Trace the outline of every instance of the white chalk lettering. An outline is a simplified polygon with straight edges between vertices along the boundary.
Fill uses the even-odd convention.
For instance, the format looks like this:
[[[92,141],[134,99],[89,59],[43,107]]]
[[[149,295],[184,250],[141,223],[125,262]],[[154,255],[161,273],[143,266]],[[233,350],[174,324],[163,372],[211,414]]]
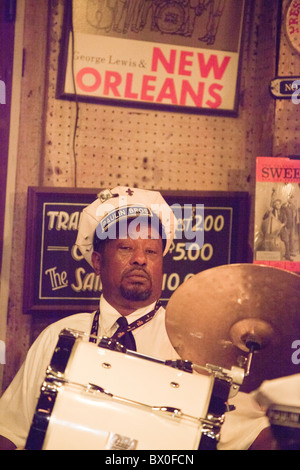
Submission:
[[[45,274],[50,276],[50,279],[52,291],[67,287],[68,286],[67,275],[66,271],[60,272],[62,273],[56,272],[57,268],[56,266],[45,271]]]
[[[70,214],[65,211],[48,211],[47,216],[49,217],[48,224],[48,230],[52,230],[54,229],[58,231],[62,230],[69,231],[73,230],[77,230],[78,228],[80,214],[79,210]]]

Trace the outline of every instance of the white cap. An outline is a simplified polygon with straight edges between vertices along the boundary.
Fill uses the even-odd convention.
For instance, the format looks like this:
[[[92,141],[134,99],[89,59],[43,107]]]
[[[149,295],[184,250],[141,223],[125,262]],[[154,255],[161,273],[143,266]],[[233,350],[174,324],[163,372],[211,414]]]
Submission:
[[[176,219],[172,210],[160,193],[158,191],[154,191],[118,186],[111,190],[106,189],[99,193],[97,199],[82,211],[80,218],[76,243],[87,262],[92,266],[93,241],[96,230],[99,239],[115,238],[113,229],[110,236],[110,228],[115,227],[117,222],[139,217],[146,217],[149,222],[154,222],[159,220],[162,230],[162,237],[165,244],[164,251],[164,255],[168,252],[174,236],[176,225]]]

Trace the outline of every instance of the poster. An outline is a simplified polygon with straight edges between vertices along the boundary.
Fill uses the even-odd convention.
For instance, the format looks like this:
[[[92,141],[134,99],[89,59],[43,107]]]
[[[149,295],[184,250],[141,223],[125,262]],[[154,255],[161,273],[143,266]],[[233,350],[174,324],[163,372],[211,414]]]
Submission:
[[[300,160],[288,158],[268,157],[258,157],[256,168],[255,224],[254,245],[254,262],[260,264],[265,264],[295,272],[300,272]]]
[[[196,112],[222,112],[235,114],[237,110],[237,93],[243,18],[244,14],[244,0],[75,0],[66,2],[66,13],[58,80],[58,98],[79,99],[117,105],[148,107]]]

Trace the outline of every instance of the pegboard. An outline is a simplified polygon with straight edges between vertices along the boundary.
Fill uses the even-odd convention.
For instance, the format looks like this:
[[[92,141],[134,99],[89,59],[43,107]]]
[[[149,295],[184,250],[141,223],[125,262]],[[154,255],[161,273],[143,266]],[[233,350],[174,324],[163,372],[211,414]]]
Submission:
[[[278,156],[283,157],[289,155],[300,155],[300,137],[299,133],[300,125],[300,106],[293,103],[292,100],[278,100],[276,103],[275,117],[276,115],[276,124],[274,136],[274,156]],[[280,50],[278,66],[278,76],[299,76],[300,70],[300,54],[295,51],[292,47],[287,36],[286,31],[285,20],[287,11],[290,4],[290,0],[283,0],[281,33]]]
[[[72,186],[87,187],[112,187],[118,184],[135,186],[151,189],[194,190],[251,190],[250,180],[253,173],[253,160],[256,156],[256,148],[262,141],[256,138],[254,129],[258,117],[254,117],[258,67],[257,58],[257,37],[259,29],[261,10],[261,1],[247,12],[244,40],[240,113],[237,118],[196,115],[137,109],[79,102],[79,117],[75,143],[76,159],[76,169],[73,153],[73,139],[76,109],[75,103],[55,99],[58,56],[63,14],[63,1],[53,2],[50,12],[51,16],[51,39],[49,55],[49,91],[47,100],[46,137],[42,184],[46,186]],[[260,73],[260,79],[274,69],[275,55],[274,34],[264,43],[272,52],[263,63],[263,69]],[[276,15],[270,12],[269,17],[273,30],[276,23]],[[261,112],[259,105],[257,111]]]
[[[4,388],[8,385],[24,360],[27,347],[43,328],[55,319],[46,317],[26,325],[22,310],[23,279],[21,262],[24,258],[26,215],[25,206],[27,187],[31,185],[62,187],[95,187],[95,192],[101,187],[113,187],[118,184],[137,186],[142,188],[169,190],[207,190],[248,191],[253,197],[255,186],[255,160],[257,155],[275,155],[287,151],[292,152],[297,146],[297,136],[295,129],[300,109],[285,102],[274,102],[268,91],[269,82],[275,77],[277,25],[277,1],[261,0],[249,1],[244,31],[241,78],[239,116],[235,118],[162,112],[85,103],[79,103],[79,116],[75,147],[77,157],[76,182],[74,176],[73,139],[76,114],[76,102],[55,99],[58,59],[63,17],[63,0],[41,0],[37,15],[36,0],[26,0],[24,46],[26,53],[25,74],[22,81],[22,112],[18,169],[16,181],[16,195],[10,289],[7,335],[7,363],[5,371]],[[290,69],[299,73],[298,58],[291,54],[289,46],[282,41],[280,59],[280,73],[286,74]],[[47,7],[49,11],[47,58],[45,54]],[[292,55],[295,62],[293,70],[288,65]],[[253,233],[250,229],[249,236],[250,242]],[[42,77],[46,73],[45,84]]]

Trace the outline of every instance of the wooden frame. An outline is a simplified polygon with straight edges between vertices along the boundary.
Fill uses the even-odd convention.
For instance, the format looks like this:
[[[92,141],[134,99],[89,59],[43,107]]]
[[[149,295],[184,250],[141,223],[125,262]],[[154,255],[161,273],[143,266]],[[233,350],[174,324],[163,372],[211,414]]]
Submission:
[[[1,2],[0,9],[0,34],[1,44],[6,44],[6,52],[0,55],[0,71],[1,93],[0,103],[1,111],[1,128],[0,151],[1,158],[0,161],[0,185],[1,189],[0,196],[0,271],[1,273],[3,244],[4,222],[6,197],[7,175],[8,164],[9,142],[10,129],[11,107],[12,83],[14,48],[14,35],[15,33],[14,12],[9,10],[7,5],[3,2]]]
[[[24,313],[55,313],[59,316],[65,316],[71,313],[95,310],[101,291],[101,284],[92,269],[80,255],[74,245],[76,239],[79,214],[84,207],[96,199],[96,189],[28,187],[28,201],[23,303]],[[204,203],[204,216],[183,218],[179,223],[183,228],[189,224],[200,224],[204,231],[204,244],[202,248],[194,243],[194,250],[189,252],[185,250],[187,239],[180,228],[168,254],[165,256],[162,300],[167,301],[179,284],[193,274],[218,265],[243,262],[248,262],[248,234],[249,202],[248,193],[161,191],[170,206],[177,204],[182,207],[195,207]]]
[[[186,0],[182,2],[175,0],[104,0],[100,1],[90,0],[66,0],[63,31],[61,46],[57,87],[57,98],[73,100],[79,100],[112,105],[136,107],[194,113],[211,114],[237,115],[242,33],[246,0]]]

